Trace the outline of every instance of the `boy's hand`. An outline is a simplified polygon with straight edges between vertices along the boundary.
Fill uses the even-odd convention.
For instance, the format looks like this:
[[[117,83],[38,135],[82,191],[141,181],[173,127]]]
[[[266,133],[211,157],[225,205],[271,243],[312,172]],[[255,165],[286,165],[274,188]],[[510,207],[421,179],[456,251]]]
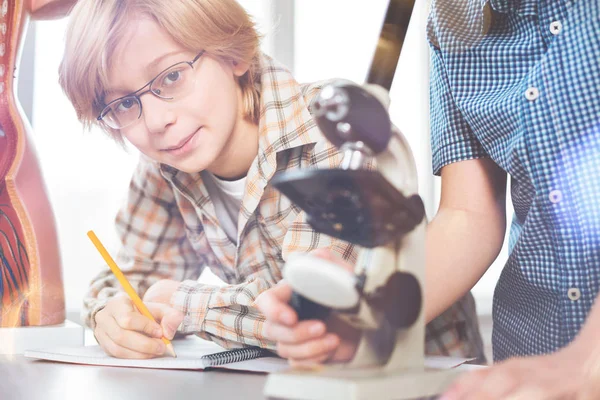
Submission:
[[[172,296],[177,290],[181,282],[176,281],[172,280],[165,279],[157,282],[148,288],[148,289],[144,295],[143,302],[151,302],[162,303],[168,305],[170,304],[170,300]]]
[[[266,334],[269,339],[277,342],[277,350],[280,357],[288,358],[293,366],[307,367],[327,361],[348,361],[353,357],[361,332],[337,319],[332,319],[326,325],[324,321],[314,320],[299,321],[296,313],[288,303],[291,297],[292,289],[288,284],[282,281],[274,287],[260,294],[255,303],[259,309],[265,316],[267,321]],[[312,253],[312,254],[340,263],[340,265],[352,270],[351,266],[335,258],[329,251],[320,249]]]
[[[572,344],[554,354],[525,358],[519,358],[511,359],[484,370],[469,373],[458,379],[441,399],[446,400],[489,399],[524,399],[531,400],[554,399],[575,399],[588,400],[600,398],[600,367],[596,356],[590,356],[593,352],[590,347],[577,349],[576,345]]]
[[[183,320],[183,315],[178,311],[164,304],[159,303],[145,302],[145,304],[157,322],[155,322],[144,316],[136,309],[132,301],[125,294],[116,296],[108,301],[104,309],[98,312],[95,317],[96,326],[94,330],[94,334],[99,344],[107,354],[119,358],[147,359],[163,355],[166,350],[166,346],[161,339],[163,335],[168,339],[172,339],[178,327]]]

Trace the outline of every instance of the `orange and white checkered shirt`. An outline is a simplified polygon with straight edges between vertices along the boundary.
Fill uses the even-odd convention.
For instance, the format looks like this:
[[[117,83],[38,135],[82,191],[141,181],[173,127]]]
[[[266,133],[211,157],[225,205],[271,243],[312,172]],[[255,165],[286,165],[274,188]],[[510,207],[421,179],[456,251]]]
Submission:
[[[356,260],[357,248],[350,244],[314,231],[306,221],[305,214],[268,183],[276,173],[302,168],[336,168],[342,160],[339,152],[322,135],[311,115],[311,101],[323,83],[299,85],[286,69],[268,57],[264,55],[261,82],[261,117],[259,123],[259,153],[250,167],[238,221],[238,241],[233,243],[219,225],[214,206],[199,173],[191,174],[142,158],[133,175],[126,204],[117,215],[116,224],[123,245],[116,260],[141,297],[152,284],[162,279],[171,279],[183,282],[171,300],[171,305],[184,313],[185,319],[179,330],[184,333],[194,333],[228,348],[249,345],[274,348],[274,344],[266,339],[264,333],[264,318],[254,305],[255,297],[282,279],[281,270],[291,253],[303,253],[319,248],[330,248],[352,264]],[[442,322],[431,341],[433,354],[477,355],[472,344],[478,341],[479,334],[460,326],[476,326],[475,314],[458,307],[441,316]],[[121,287],[107,268],[94,280],[85,302],[84,316],[88,325],[93,326],[93,316]],[[196,281],[205,267],[226,282],[226,286],[212,286]],[[435,350],[443,340],[444,350]]]

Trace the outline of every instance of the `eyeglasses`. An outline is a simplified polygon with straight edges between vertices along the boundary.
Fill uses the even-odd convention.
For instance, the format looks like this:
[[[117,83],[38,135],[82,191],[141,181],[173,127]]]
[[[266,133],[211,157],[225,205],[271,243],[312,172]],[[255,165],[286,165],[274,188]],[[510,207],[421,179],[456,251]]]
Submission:
[[[142,116],[142,109],[141,96],[149,92],[155,96],[162,99],[169,100],[187,95],[192,89],[195,83],[194,64],[204,53],[204,49],[192,60],[188,62],[179,62],[164,70],[146,84],[141,88],[132,93],[114,100],[104,107],[98,118],[96,119],[112,129],[122,129],[136,122]]]

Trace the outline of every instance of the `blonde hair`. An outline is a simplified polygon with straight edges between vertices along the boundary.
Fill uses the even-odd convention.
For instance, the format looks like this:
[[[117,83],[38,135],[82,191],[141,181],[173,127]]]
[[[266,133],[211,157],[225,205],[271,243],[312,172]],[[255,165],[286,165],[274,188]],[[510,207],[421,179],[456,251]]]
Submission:
[[[73,9],[67,31],[65,53],[59,69],[59,81],[63,90],[75,108],[78,119],[88,127],[97,122],[97,118],[104,106],[104,92],[108,84],[108,72],[111,65],[111,58],[130,21],[143,15],[151,17],[178,43],[193,52],[205,50],[207,54],[224,61],[249,64],[249,70],[238,80],[243,96],[244,117],[257,124],[259,118],[260,96],[260,37],[252,20],[243,7],[233,0],[80,0]],[[122,138],[120,132],[102,127],[118,139]]]

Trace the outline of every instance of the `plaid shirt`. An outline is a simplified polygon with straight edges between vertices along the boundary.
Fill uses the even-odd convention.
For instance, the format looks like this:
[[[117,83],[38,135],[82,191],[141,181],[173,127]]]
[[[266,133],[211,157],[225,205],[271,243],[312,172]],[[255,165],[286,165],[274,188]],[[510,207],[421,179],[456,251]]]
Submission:
[[[438,0],[433,6],[429,22],[429,38],[432,45],[432,114],[433,166],[436,173],[445,165],[462,160],[489,157],[511,176],[511,194],[515,212],[510,233],[508,260],[495,290],[493,317],[494,322],[493,343],[495,360],[553,352],[571,342],[580,330],[600,289],[600,10],[599,0],[519,0],[473,0],[457,2]]]
[[[311,116],[310,102],[323,84],[299,85],[287,70],[265,56],[263,60],[261,111],[258,154],[248,171],[246,187],[239,216],[237,245],[228,238],[218,222],[213,204],[199,174],[189,174],[142,158],[131,181],[127,203],[117,216],[117,225],[123,245],[117,259],[122,269],[141,296],[149,286],[162,279],[184,281],[171,299],[172,306],[186,314],[180,332],[193,333],[227,347],[250,345],[275,348],[264,336],[264,318],[253,304],[257,296],[280,280],[282,267],[290,254],[321,248],[330,248],[351,263],[356,262],[357,250],[354,246],[314,231],[306,221],[305,214],[268,183],[275,173],[301,168],[336,168],[341,160],[340,154],[322,135]],[[472,298],[467,298],[432,323],[428,333],[429,352],[437,354],[482,355]],[[93,323],[93,314],[120,288],[110,271],[105,271],[94,280],[85,302],[88,325]],[[201,272],[206,267],[228,284],[222,288],[196,282]]]

